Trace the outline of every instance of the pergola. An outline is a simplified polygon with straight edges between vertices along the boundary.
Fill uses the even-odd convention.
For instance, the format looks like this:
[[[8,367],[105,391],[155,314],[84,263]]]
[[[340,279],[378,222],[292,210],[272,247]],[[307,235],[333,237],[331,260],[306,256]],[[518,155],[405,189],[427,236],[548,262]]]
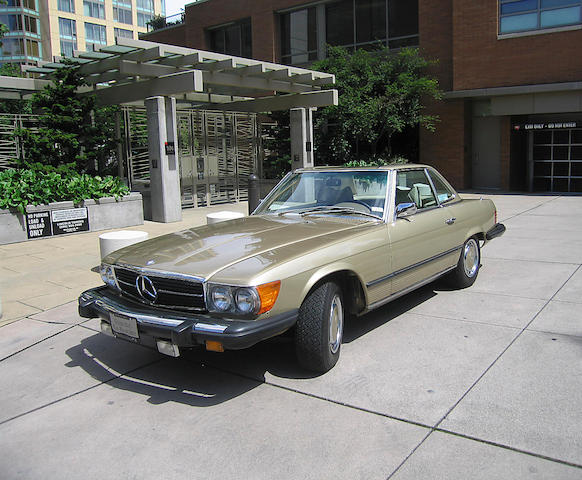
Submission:
[[[336,83],[333,75],[301,68],[170,45],[117,37],[115,45],[101,47],[99,51],[77,52],[70,60],[79,66],[78,71],[89,86],[79,91],[80,95],[95,94],[102,105],[123,104],[145,105],[147,111],[153,220],[167,222],[181,220],[179,176],[175,146],[177,142],[176,109],[178,105],[182,107],[244,112],[268,112],[280,110],[291,110],[291,150],[294,168],[302,166],[313,166],[313,141],[312,108],[338,104],[338,91],[324,87]],[[47,84],[55,70],[64,67],[63,58],[44,63],[37,67],[26,67],[27,72],[37,74],[38,78],[0,77],[0,98],[25,98]]]

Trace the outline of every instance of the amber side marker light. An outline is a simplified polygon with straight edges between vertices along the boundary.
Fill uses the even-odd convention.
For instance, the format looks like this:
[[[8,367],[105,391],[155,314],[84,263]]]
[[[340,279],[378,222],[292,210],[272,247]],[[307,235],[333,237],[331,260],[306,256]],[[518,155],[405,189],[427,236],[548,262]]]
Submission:
[[[272,309],[277,299],[280,289],[281,283],[280,281],[276,281],[260,285],[256,287],[261,302],[261,306],[258,314],[264,313]]]
[[[208,340],[204,343],[206,343],[206,349],[210,351],[219,352],[224,352],[224,348],[221,342]]]

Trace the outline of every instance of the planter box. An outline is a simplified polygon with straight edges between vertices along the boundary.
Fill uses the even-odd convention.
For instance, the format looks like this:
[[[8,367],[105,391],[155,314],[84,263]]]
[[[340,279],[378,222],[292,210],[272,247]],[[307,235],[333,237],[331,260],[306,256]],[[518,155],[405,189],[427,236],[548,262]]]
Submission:
[[[112,197],[105,197],[97,200],[87,199],[79,205],[75,205],[71,202],[56,202],[48,205],[28,206],[27,213],[29,220],[34,216],[41,217],[46,227],[43,234],[42,228],[38,228],[39,239],[49,236],[72,233],[84,233],[83,231],[75,232],[76,228],[87,231],[87,222],[89,231],[96,231],[140,225],[144,224],[142,197],[140,193],[133,192],[117,200]],[[27,216],[10,210],[0,210],[0,245],[30,240],[27,229]],[[75,220],[76,217],[84,215],[84,207],[88,216],[79,220]],[[72,219],[67,224],[67,214]],[[61,214],[52,212],[62,211]],[[55,219],[50,226],[51,219]],[[60,222],[55,223],[58,217]],[[77,212],[82,215],[75,215]]]

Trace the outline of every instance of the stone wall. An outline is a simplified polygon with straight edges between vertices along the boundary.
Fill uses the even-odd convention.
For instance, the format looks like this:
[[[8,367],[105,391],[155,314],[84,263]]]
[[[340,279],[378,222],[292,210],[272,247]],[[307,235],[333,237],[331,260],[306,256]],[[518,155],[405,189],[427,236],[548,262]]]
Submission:
[[[83,207],[87,208],[89,231],[97,231],[116,228],[121,228],[143,224],[144,220],[143,213],[143,203],[141,193],[133,192],[117,200],[112,197],[106,197],[96,200],[85,200],[81,205],[75,205],[71,202],[57,202],[47,205],[27,206],[27,214],[65,210]],[[0,210],[0,245],[4,244],[28,241],[27,223],[25,215],[9,210]]]

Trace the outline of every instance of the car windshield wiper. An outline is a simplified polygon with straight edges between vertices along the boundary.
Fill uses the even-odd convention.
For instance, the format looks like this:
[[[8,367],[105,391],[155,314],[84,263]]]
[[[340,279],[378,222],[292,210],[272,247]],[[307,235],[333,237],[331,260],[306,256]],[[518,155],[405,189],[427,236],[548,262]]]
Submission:
[[[303,216],[322,213],[345,214],[355,214],[369,217],[379,221],[383,219],[378,216],[371,213],[365,212],[360,211],[353,208],[347,207],[323,206],[318,206],[305,209],[289,210],[284,211],[279,213],[278,215],[284,215],[288,213],[291,213]]]

